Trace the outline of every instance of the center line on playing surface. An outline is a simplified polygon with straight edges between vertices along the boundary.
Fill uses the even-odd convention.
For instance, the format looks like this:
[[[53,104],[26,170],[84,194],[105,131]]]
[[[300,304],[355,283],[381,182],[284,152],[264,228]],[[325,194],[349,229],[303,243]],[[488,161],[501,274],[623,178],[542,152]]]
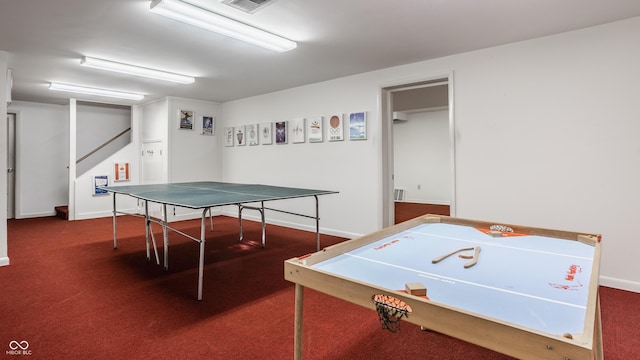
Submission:
[[[227,190],[216,188],[201,187],[191,186],[176,186],[176,187],[184,189],[189,189],[202,190],[206,191],[210,193],[224,193],[240,195],[252,196],[259,197],[264,196],[264,195],[245,192],[241,192],[237,191]]]
[[[348,253],[345,253],[345,255],[362,260],[376,263],[392,267],[409,271],[417,272],[419,276],[420,276],[437,280],[444,279],[484,288],[506,293],[517,295],[534,299],[558,304],[582,309],[586,309],[586,306],[569,303],[533,295],[499,288],[458,279],[431,273],[385,262],[364,257]]]

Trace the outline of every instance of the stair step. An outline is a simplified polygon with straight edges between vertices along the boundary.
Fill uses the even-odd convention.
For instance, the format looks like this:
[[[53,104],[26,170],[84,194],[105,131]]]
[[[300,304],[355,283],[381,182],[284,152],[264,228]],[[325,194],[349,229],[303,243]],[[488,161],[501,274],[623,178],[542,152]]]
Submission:
[[[64,205],[66,206],[56,206],[55,208],[56,216],[62,219],[67,220],[68,220],[68,206]]]

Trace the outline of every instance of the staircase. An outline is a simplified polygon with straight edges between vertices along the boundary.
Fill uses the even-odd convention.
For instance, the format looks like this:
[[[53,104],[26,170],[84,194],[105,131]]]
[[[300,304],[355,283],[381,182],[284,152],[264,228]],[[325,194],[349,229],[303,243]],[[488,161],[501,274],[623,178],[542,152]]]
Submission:
[[[59,206],[55,207],[56,216],[64,220],[68,220],[69,219],[68,214],[68,206],[64,205],[66,206]]]

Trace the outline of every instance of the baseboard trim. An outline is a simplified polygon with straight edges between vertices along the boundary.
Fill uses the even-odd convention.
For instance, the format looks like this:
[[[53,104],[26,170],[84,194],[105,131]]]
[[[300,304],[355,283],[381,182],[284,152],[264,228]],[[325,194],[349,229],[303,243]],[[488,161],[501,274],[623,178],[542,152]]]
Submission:
[[[268,219],[266,219],[266,223],[278,226],[311,232],[315,232],[315,225],[306,225],[298,223]],[[320,227],[320,233],[323,234],[351,239],[362,236],[362,234],[351,233],[338,230]],[[259,216],[249,215],[243,215],[243,220],[247,220],[251,221],[260,222],[261,220]],[[221,215],[237,218],[238,216],[237,211],[222,211]]]
[[[600,285],[614,288],[633,292],[640,293],[640,282],[638,282],[627,280],[615,278],[604,276],[600,276],[599,281],[600,279]]]
[[[0,257],[0,267],[3,266],[8,266],[10,263],[9,257]]]
[[[14,218],[17,219],[26,219],[33,218],[46,217],[55,216],[56,212],[54,211],[50,211],[52,212],[33,213],[21,214],[16,214]]]
[[[448,201],[431,200],[417,199],[406,199],[400,202],[413,203],[429,205],[437,205],[450,206],[450,202]]]
[[[100,211],[102,212],[82,213],[77,213],[75,219],[72,220],[83,220],[101,218],[113,216],[113,212],[111,211]]]

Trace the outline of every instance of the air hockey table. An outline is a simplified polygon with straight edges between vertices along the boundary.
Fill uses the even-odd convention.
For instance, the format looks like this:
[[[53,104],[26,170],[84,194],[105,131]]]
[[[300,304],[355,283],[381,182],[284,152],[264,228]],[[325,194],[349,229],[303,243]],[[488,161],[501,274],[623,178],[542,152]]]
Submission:
[[[539,359],[603,359],[598,284],[601,239],[599,235],[486,222],[435,215],[426,215],[379,231],[326,248],[318,252],[286,260],[284,266],[285,279],[295,283],[295,331],[294,350],[296,360],[302,357],[302,322],[304,291],[305,287],[375,310],[373,298],[380,295],[391,296],[404,302],[411,311],[403,320],[516,358]],[[409,285],[421,284],[426,288],[426,296],[413,295],[407,291]]]

